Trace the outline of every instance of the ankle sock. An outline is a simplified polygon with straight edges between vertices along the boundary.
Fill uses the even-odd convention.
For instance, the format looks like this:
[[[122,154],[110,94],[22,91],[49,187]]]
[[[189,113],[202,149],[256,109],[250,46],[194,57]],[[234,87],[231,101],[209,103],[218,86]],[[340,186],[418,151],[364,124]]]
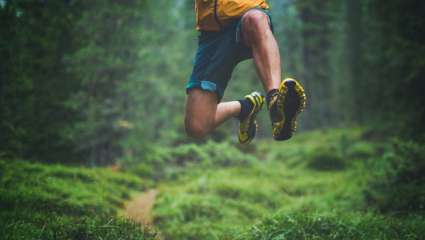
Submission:
[[[240,99],[242,100],[238,100],[241,105],[241,109],[240,113],[238,117],[238,119],[242,121],[243,120],[247,118],[249,114],[252,110],[254,106],[253,105],[249,100],[245,99]]]
[[[266,96],[266,101],[268,108],[269,106],[269,102],[271,101],[272,97],[276,95],[277,93],[278,95],[278,89],[273,89],[269,91]]]

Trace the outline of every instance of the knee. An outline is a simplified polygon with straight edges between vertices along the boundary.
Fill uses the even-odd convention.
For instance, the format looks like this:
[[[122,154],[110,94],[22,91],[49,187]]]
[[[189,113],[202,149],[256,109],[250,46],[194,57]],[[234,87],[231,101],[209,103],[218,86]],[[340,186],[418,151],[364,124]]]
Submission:
[[[248,12],[243,16],[243,28],[246,33],[250,34],[263,33],[265,29],[269,29],[269,21],[268,17],[265,13],[258,10],[252,10]]]
[[[209,131],[209,127],[205,124],[195,121],[186,120],[185,123],[185,128],[186,134],[190,137],[197,139],[201,139],[205,138],[208,135]]]

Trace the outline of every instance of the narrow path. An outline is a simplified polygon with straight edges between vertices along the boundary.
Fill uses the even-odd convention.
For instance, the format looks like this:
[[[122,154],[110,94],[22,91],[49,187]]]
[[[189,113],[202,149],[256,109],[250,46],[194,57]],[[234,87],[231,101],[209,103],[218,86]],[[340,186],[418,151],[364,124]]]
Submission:
[[[156,197],[159,190],[153,189],[148,191],[147,191],[138,195],[132,199],[126,204],[125,209],[125,216],[129,218],[138,223],[145,225],[152,225],[152,214],[151,212],[155,202]]]

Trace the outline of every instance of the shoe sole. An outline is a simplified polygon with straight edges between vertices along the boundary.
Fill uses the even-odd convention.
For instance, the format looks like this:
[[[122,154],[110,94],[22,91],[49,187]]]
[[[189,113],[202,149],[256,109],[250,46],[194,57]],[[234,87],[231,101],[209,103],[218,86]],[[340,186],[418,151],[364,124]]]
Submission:
[[[258,132],[258,125],[255,119],[251,126],[255,128],[255,130],[253,130],[254,132],[251,138],[249,138],[245,141],[242,141],[240,138],[238,139],[240,144],[246,145],[252,142],[252,140],[255,138],[256,134],[257,130]]]
[[[296,119],[299,113],[300,113],[304,110],[306,103],[306,97],[302,86],[292,79],[285,79],[281,84],[279,88],[279,93],[281,98],[278,102],[279,109],[283,109],[283,119],[282,121],[283,125],[278,134],[274,135],[274,139],[278,141],[282,141],[287,140],[291,138],[296,129],[297,124]]]
[[[251,125],[250,129],[247,131],[254,131],[254,132],[251,138],[249,138],[245,141],[242,141],[239,136],[238,139],[240,144],[249,144],[255,137],[258,130],[258,122],[257,124],[256,117],[258,113],[259,113],[262,108],[264,101],[264,97],[260,95],[262,99],[262,102],[260,107],[253,112],[249,118],[251,119],[249,120],[253,122],[249,124]],[[252,128],[253,127],[256,129],[251,130]],[[260,104],[258,101],[257,104]]]

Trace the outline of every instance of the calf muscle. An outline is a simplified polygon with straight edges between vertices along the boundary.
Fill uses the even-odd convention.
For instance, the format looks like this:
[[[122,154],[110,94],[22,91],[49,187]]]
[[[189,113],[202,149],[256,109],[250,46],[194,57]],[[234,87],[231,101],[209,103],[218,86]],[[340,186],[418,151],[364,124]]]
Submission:
[[[214,121],[217,108],[217,96],[214,92],[203,91],[199,89],[192,89],[189,93],[187,99],[186,105],[185,124],[186,133],[190,136],[196,138],[202,138],[206,136],[214,127]]]
[[[238,116],[241,107],[239,101],[234,101],[217,104],[217,95],[214,93],[198,89],[194,89],[189,92],[186,104],[185,125],[185,129],[188,136],[200,139],[205,137],[217,127],[230,118]]]

